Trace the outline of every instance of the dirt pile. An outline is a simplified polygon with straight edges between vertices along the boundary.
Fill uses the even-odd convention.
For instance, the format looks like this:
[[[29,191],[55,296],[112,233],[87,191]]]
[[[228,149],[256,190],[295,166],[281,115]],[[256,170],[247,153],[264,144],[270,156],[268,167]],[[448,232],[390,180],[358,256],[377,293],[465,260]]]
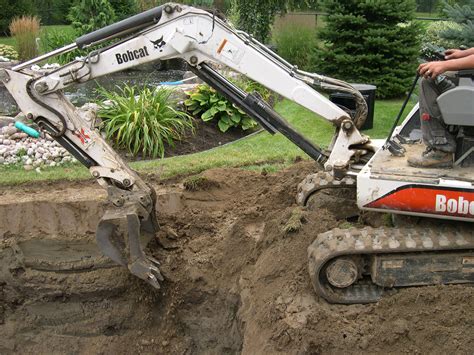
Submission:
[[[162,229],[148,251],[162,262],[162,270],[167,280],[160,291],[155,291],[123,270],[107,262],[93,248],[93,235],[89,232],[76,235],[59,223],[40,233],[16,227],[15,233],[5,232],[0,247],[0,353],[20,352],[49,353],[154,353],[201,354],[243,353],[247,354],[274,353],[289,354],[387,352],[442,352],[471,353],[474,343],[474,288],[460,286],[405,289],[375,305],[342,306],[330,305],[314,296],[307,273],[307,248],[318,233],[346,224],[325,210],[305,211],[295,205],[296,186],[315,166],[309,163],[298,163],[286,171],[270,174],[232,169],[206,171],[189,190],[180,190],[179,212],[168,213],[164,208],[158,212]],[[80,215],[84,207],[78,200],[74,203],[58,202]],[[83,194],[95,195],[98,190],[79,183],[75,188]],[[156,188],[177,190],[177,185],[169,182]],[[73,260],[77,270],[65,269],[65,260]],[[49,186],[47,194],[57,195],[54,186]],[[7,192],[1,201],[10,198]]]

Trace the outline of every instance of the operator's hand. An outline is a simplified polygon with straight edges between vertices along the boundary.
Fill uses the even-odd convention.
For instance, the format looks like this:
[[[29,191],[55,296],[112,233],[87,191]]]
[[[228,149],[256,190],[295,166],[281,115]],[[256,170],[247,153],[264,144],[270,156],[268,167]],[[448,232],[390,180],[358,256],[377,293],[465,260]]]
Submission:
[[[440,61],[435,61],[433,62],[429,62],[421,64],[418,68],[418,70],[419,74],[425,78],[430,78],[434,79],[438,76],[442,74],[447,71],[446,66],[446,62]]]
[[[444,52],[446,60],[457,59],[464,57],[466,53],[465,52],[465,51],[458,49],[449,49]]]

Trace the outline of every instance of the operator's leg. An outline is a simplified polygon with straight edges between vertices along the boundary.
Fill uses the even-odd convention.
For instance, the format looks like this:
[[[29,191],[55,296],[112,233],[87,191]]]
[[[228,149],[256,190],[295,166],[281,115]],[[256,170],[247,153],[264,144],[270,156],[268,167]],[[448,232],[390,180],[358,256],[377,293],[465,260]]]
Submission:
[[[423,135],[423,140],[428,149],[421,157],[415,157],[408,159],[409,165],[417,167],[434,168],[448,167],[452,166],[453,158],[453,154],[456,149],[456,143],[455,138],[452,134],[448,132],[447,128],[443,120],[439,107],[437,103],[437,99],[442,93],[448,89],[438,85],[436,81],[432,79],[422,79],[420,87],[420,100],[419,98],[420,109],[421,127]]]
[[[443,121],[441,112],[437,103],[437,98],[444,92],[440,86],[432,79],[422,79],[420,90],[420,109],[421,125],[424,143],[429,147],[448,153],[454,153],[456,149],[456,144],[455,139],[452,134],[449,133],[446,126]]]

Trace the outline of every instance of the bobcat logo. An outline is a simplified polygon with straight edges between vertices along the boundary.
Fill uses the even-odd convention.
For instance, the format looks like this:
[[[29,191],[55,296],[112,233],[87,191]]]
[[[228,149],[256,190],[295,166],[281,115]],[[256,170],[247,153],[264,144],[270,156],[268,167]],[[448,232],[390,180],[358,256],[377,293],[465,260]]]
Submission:
[[[161,36],[158,40],[154,41],[150,40],[150,41],[154,46],[155,49],[159,49],[161,53],[162,51],[162,46],[163,48],[166,44],[167,43],[163,40],[163,36]]]

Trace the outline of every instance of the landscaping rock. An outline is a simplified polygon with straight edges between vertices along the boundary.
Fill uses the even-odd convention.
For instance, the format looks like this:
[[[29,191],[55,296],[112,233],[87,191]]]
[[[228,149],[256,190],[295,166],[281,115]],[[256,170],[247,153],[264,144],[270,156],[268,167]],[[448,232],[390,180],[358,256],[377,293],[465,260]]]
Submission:
[[[0,128],[2,128],[6,126],[9,126],[10,124],[14,124],[14,119],[10,117],[6,116],[0,116]]]
[[[2,122],[8,123],[0,128],[0,164],[4,165],[21,164],[25,170],[32,170],[41,166],[45,165],[54,167],[66,163],[73,161],[72,156],[62,147],[48,135],[40,131],[42,138],[37,139],[30,137],[25,133],[20,131],[14,127],[13,122],[16,120],[20,120],[24,119],[29,126],[33,125],[25,117],[17,116],[14,121],[11,117],[3,117]]]
[[[19,132],[17,128],[12,125],[14,124],[9,124],[9,125],[2,128],[2,132],[4,136],[10,136],[14,134]]]
[[[183,80],[190,79],[188,78],[193,78],[192,80],[186,81],[185,80],[186,84],[202,84],[203,82],[200,78],[196,76],[196,74],[190,71],[187,71],[183,76]]]

